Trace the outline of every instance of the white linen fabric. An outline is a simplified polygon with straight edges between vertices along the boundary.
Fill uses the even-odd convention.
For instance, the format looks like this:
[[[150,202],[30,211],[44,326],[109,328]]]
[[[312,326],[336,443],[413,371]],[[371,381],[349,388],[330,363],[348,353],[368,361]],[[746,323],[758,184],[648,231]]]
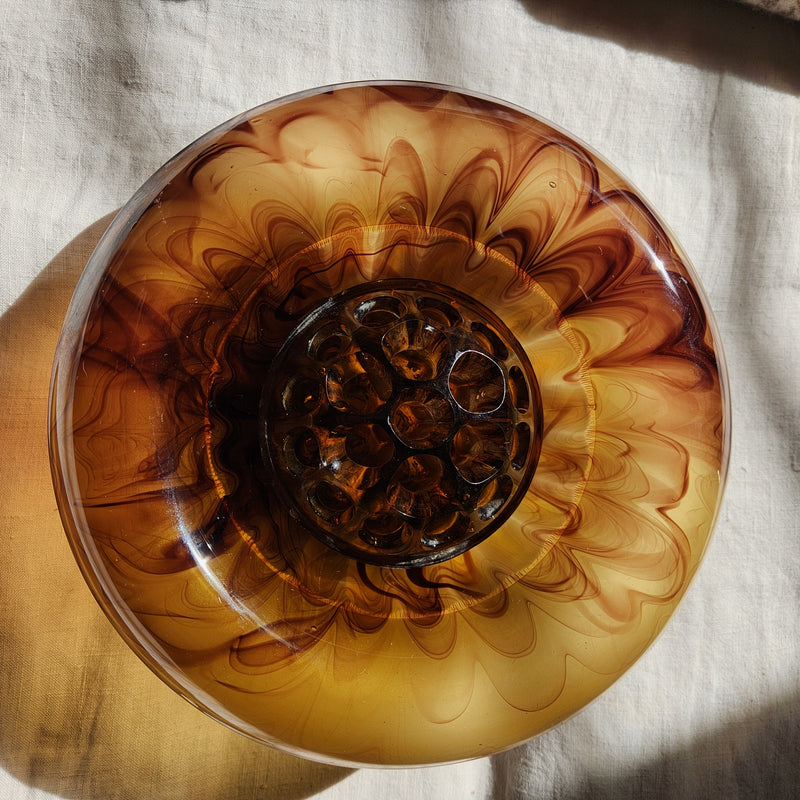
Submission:
[[[786,798],[800,794],[800,308],[800,25],[735,3],[690,0],[599,3],[588,0],[283,0],[53,0],[5,2],[0,19],[0,315],[0,504],[0,800],[216,799],[495,798]],[[49,371],[61,319],[82,265],[114,212],[161,163],[202,133],[240,111],[297,90],[343,81],[386,78],[436,81],[493,95],[535,111],[588,143],[626,174],[660,213],[691,257],[716,313],[730,368],[734,439],[726,499],[707,556],[686,598],[658,641],[607,693],[563,725],[508,753],[459,765],[415,770],[348,770],[313,764],[256,745],[203,717],[147,671],[106,622],[77,571],[60,525],[50,485],[46,439]]]

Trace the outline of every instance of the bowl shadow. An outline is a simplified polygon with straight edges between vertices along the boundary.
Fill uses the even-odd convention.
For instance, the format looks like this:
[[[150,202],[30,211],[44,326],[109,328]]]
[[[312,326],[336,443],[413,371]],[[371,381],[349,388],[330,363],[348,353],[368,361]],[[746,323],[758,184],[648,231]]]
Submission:
[[[713,800],[720,798],[795,798],[800,788],[800,768],[797,757],[800,747],[800,693],[794,692],[761,707],[752,708],[698,734],[684,744],[673,749],[665,749],[657,757],[627,766],[613,773],[598,758],[594,770],[570,776],[567,788],[553,793],[546,788],[558,766],[545,752],[554,745],[543,738],[534,740],[526,746],[492,757],[493,797],[509,800],[526,800],[531,796],[564,800],[626,800],[682,798]]]
[[[252,742],[199,713],[153,675],[125,645],[95,602],[75,563],[62,528],[52,488],[47,443],[47,405],[51,365],[59,332],[74,286],[94,246],[113,218],[113,213],[90,225],[56,256],[0,320],[0,371],[6,384],[0,398],[4,456],[0,461],[0,531],[4,547],[0,594],[0,766],[22,783],[63,797],[86,800],[194,798],[198,800],[253,798],[290,800],[311,796],[349,775],[351,770],[309,762]]]
[[[657,0],[619,0],[613,3],[598,3],[593,0],[519,0],[531,15],[546,24],[592,37],[613,41],[629,50],[652,53],[702,69],[723,72],[778,90],[795,94],[800,90],[800,23],[778,15],[767,14],[750,6],[728,0],[672,0],[668,3]]]

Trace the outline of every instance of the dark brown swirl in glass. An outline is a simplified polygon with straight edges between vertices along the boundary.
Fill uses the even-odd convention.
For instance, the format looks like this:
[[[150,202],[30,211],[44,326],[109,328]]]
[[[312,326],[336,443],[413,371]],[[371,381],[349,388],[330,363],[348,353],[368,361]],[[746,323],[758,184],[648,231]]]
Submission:
[[[490,754],[533,736],[571,714],[613,682],[651,642],[678,602],[699,563],[717,512],[728,456],[727,387],[717,335],[696,277],[662,225],[626,182],[583,147],[542,121],[499,103],[430,85],[390,84],[343,86],[263,106],[209,134],[163,168],[126,207],[94,254],[74,297],[56,358],[51,405],[53,471],[60,508],[75,554],[97,598],[126,639],[162,678],[198,706],[242,733],[305,756],[356,764],[426,764]]]

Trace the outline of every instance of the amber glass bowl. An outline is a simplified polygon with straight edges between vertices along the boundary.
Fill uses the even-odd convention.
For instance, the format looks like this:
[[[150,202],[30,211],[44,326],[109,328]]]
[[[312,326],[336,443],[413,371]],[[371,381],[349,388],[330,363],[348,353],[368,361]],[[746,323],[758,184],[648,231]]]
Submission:
[[[152,670],[194,705],[247,736],[303,756],[342,764],[421,765],[488,755],[524,741],[569,716],[609,686],[650,644],[677,605],[701,559],[719,507],[729,449],[728,391],[718,336],[698,279],[662,223],[627,182],[586,147],[527,111],[443,86],[395,82],[326,87],[261,106],[211,131],[161,168],[121,211],[96,249],[76,289],[56,354],[51,393],[51,454],[56,493],[66,531],[86,580],[115,627]]]

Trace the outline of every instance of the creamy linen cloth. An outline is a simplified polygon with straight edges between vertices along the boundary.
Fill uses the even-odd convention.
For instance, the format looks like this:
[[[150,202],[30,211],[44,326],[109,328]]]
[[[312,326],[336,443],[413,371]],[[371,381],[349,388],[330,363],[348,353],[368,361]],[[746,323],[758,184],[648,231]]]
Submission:
[[[78,800],[364,798],[557,798],[800,797],[800,534],[797,509],[800,481],[800,26],[734,3],[681,0],[672,3],[505,0],[319,0],[315,2],[119,0],[22,0],[4,3],[0,20],[0,209],[0,376],[0,800],[71,798]],[[653,648],[604,696],[560,727],[507,754],[459,765],[423,770],[353,771],[313,764],[260,747],[210,721],[166,688],[132,655],[107,623],[81,579],[61,530],[50,485],[46,446],[46,403],[50,365],[61,319],[81,268],[112,214],[163,161],[212,126],[258,103],[318,84],[378,78],[420,79],[448,83],[504,98],[547,117],[596,148],[638,185],[687,249],[712,300],[727,351],[733,398],[734,445],[726,499],[707,557],[683,604]]]
[[[800,0],[741,0],[767,12],[781,15],[793,19],[800,20]]]

